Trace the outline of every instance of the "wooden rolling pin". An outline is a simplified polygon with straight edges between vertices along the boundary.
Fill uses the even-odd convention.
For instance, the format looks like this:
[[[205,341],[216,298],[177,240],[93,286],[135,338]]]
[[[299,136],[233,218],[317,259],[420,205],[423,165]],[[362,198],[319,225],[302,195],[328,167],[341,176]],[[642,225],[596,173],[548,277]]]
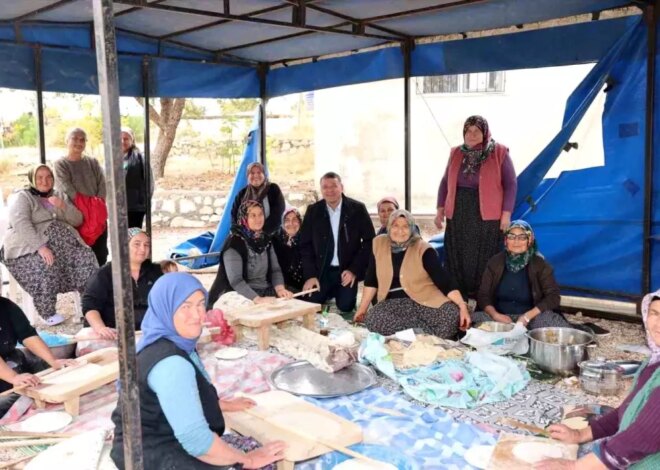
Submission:
[[[75,369],[79,368],[87,364],[87,359],[77,359],[78,364],[71,366],[67,366],[57,370],[49,369],[36,374],[34,374],[38,377],[42,379],[50,379],[68,372]],[[5,391],[0,393],[0,397],[9,395],[18,391],[21,391],[30,387],[31,386],[26,384]],[[39,385],[46,384],[43,380]]]
[[[20,440],[5,442],[0,442],[0,448],[10,448],[30,446],[51,445],[59,443],[66,440],[66,438],[41,438],[39,439]]]
[[[2,431],[0,434],[0,440],[5,439],[21,439],[44,438],[69,438],[78,435],[77,433],[51,433],[37,432],[15,431]]]
[[[378,466],[383,464],[383,462],[373,459],[347,448],[333,443],[324,439],[306,434],[293,428],[281,426],[276,423],[270,423],[300,438],[310,441],[314,441],[324,446],[340,452],[349,456],[371,464],[372,465]],[[268,421],[267,417],[249,408],[248,408],[241,411],[264,421]]]
[[[503,418],[499,420],[500,425],[501,424],[513,427],[520,429],[526,430],[535,434],[544,435],[542,436],[550,437],[549,433],[543,428],[525,423],[511,418]]]

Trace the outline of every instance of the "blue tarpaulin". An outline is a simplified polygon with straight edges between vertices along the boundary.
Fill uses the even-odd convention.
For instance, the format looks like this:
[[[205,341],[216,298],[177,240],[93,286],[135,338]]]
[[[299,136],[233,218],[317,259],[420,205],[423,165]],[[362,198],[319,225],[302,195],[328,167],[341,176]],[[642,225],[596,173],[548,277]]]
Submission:
[[[184,242],[176,246],[170,250],[169,257],[174,259],[182,257],[219,252],[229,232],[231,225],[231,208],[238,193],[246,186],[247,178],[247,167],[252,163],[259,161],[260,149],[260,137],[261,107],[258,107],[255,114],[252,125],[247,137],[244,153],[239,167],[235,176],[234,182],[226,200],[225,209],[215,232],[207,232]],[[180,263],[192,269],[199,269],[219,264],[219,256],[211,256],[181,261]]]

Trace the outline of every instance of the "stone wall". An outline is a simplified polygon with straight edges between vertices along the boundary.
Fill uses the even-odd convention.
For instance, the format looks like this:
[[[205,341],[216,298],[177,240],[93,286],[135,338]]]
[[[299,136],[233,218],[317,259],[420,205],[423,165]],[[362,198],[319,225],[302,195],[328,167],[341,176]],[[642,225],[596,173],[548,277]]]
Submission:
[[[157,189],[154,194],[152,202],[152,223],[153,227],[193,228],[215,227],[219,221],[225,209],[227,201],[227,191],[165,190]],[[316,190],[304,188],[280,185],[287,203],[303,211],[307,205],[316,201],[318,197]]]

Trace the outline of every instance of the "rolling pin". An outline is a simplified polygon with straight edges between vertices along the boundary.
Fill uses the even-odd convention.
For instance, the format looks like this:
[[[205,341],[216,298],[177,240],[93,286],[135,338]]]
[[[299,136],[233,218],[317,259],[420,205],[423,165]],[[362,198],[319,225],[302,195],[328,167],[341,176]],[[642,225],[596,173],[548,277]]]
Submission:
[[[383,462],[373,459],[347,448],[318,437],[308,435],[292,428],[282,426],[275,423],[270,423],[300,438],[310,441],[314,441],[324,446],[340,452],[349,456],[371,464],[372,465],[378,466],[383,464]],[[249,408],[242,410],[242,411],[263,421],[268,421],[268,418]]]
[[[526,430],[534,434],[542,435],[546,437],[550,437],[549,433],[543,428],[525,423],[511,418],[503,418],[499,420],[500,425],[501,424],[513,427],[520,429]]]
[[[77,359],[78,364],[71,366],[63,367],[58,370],[48,370],[35,374],[38,377],[42,379],[50,379],[54,377],[58,376],[83,366],[87,364],[87,360],[83,359]],[[5,391],[0,393],[0,397],[9,395],[18,391],[21,391],[30,387],[31,386],[26,384]],[[47,384],[46,382],[42,381],[39,385]]]

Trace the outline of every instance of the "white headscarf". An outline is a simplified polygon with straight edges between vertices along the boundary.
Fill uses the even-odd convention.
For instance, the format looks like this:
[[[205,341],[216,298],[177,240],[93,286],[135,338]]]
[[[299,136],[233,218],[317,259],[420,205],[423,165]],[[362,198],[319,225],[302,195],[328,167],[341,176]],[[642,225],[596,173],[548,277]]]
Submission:
[[[648,317],[650,306],[654,298],[660,299],[660,290],[647,294],[643,299],[641,307],[644,325],[646,331],[647,339],[648,346],[651,351],[651,356],[649,360],[649,364],[654,364],[660,360],[660,345],[656,344],[649,331],[648,326]]]

